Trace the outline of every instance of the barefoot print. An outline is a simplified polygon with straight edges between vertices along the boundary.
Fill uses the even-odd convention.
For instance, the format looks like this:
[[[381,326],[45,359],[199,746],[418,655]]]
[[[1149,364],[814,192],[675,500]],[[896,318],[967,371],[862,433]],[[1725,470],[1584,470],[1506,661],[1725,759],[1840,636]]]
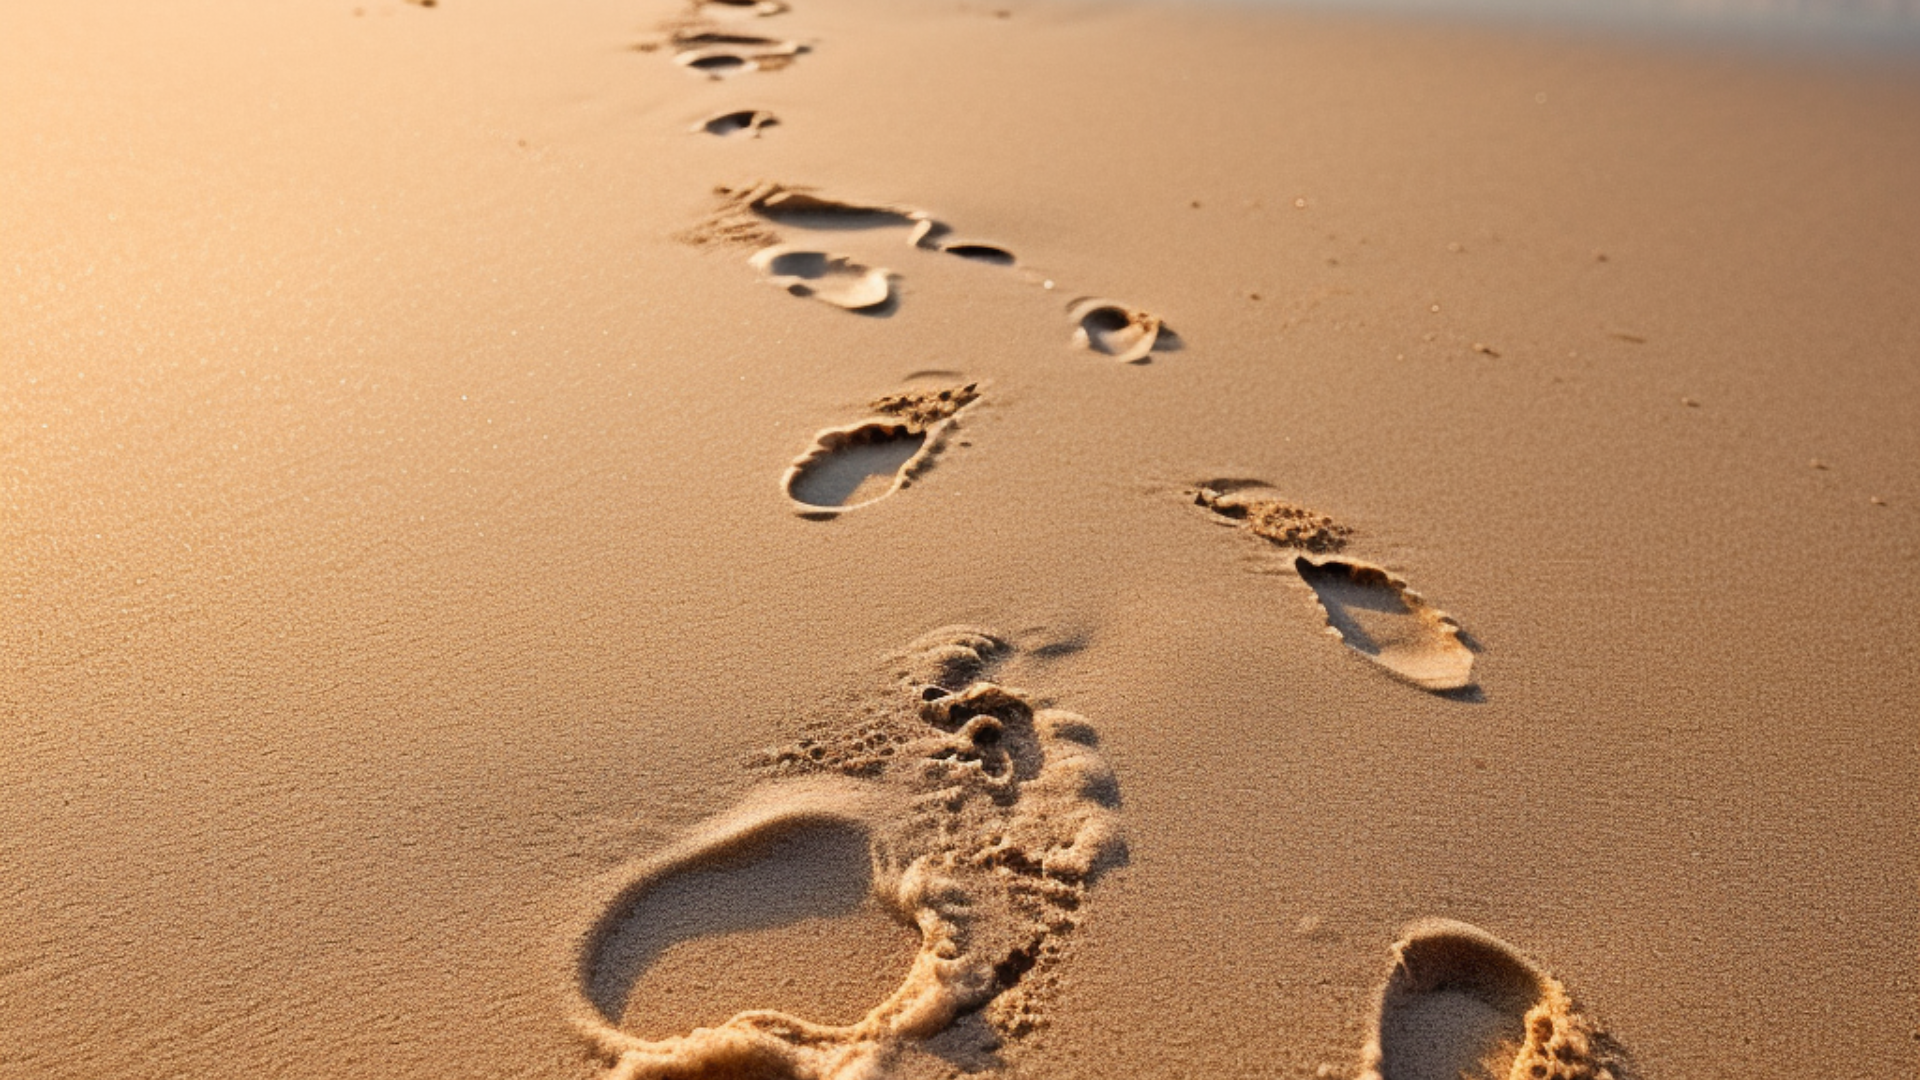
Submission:
[[[1019,1039],[1044,1026],[1071,931],[1086,917],[1088,894],[1103,871],[1124,861],[1117,784],[1088,721],[994,682],[995,669],[1015,651],[1005,639],[985,631],[953,626],[928,634],[891,660],[881,689],[849,720],[817,722],[797,743],[766,752],[756,766],[766,782],[757,798],[627,873],[577,947],[573,1014],[577,1028],[618,1080],[737,1076],[837,1080],[886,1076],[965,1014],[989,1026],[998,1039]],[[721,863],[736,863],[778,838],[810,835],[844,846],[848,836],[865,840],[870,896],[918,934],[920,945],[898,986],[853,1023],[831,1024],[771,1010],[745,1010],[719,1025],[648,1039],[624,1028],[624,986],[648,953],[633,922],[658,909],[648,901]]]
[[[1462,923],[1434,919],[1414,925],[1394,948],[1395,965],[1382,990],[1372,1038],[1364,1053],[1364,1080],[1629,1080],[1623,1052],[1590,1020],[1578,1011],[1561,983],[1508,944],[1478,928]]]
[[[825,518],[878,501],[909,485],[943,448],[946,436],[961,412],[980,397],[977,383],[934,390],[911,391],[876,399],[869,407],[881,417],[845,427],[830,428],[817,435],[811,448],[789,467],[781,485],[803,516]]]

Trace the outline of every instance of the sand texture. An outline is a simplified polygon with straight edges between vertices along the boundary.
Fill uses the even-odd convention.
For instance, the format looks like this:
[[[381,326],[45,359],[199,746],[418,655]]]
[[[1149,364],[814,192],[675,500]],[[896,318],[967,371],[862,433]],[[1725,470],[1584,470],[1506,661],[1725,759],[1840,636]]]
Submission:
[[[1879,1079],[1920,1074],[1920,62],[1899,49],[1205,3],[714,0],[240,2],[8,4],[0,31],[0,1079],[1176,1077],[1377,1080]]]

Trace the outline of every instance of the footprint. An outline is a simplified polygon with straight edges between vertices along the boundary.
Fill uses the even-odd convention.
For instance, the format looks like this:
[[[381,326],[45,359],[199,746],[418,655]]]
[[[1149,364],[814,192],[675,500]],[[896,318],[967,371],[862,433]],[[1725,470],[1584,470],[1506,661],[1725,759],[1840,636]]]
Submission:
[[[845,256],[781,244],[762,249],[749,259],[750,264],[763,273],[769,283],[785,289],[796,296],[809,297],[847,310],[862,311],[876,309],[892,300],[891,276],[888,270],[868,267]]]
[[[1113,357],[1117,361],[1125,363],[1144,362],[1169,333],[1158,316],[1108,300],[1097,298],[1081,298],[1069,306],[1069,317],[1076,325],[1072,341],[1074,345]]]
[[[727,18],[769,17],[787,12],[791,7],[782,0],[698,0],[694,8],[700,15]]]
[[[1575,1008],[1562,984],[1508,944],[1478,928],[1458,922],[1435,920],[1414,925],[1394,947],[1395,965],[1381,992],[1373,1036],[1366,1049],[1362,1080],[1625,1080],[1626,1062],[1617,1045]]]
[[[721,112],[708,117],[694,124],[690,130],[696,133],[705,133],[720,136],[744,135],[757,139],[763,129],[778,124],[779,120],[773,113],[762,110],[745,109]]]
[[[870,404],[873,409],[887,417],[820,432],[809,451],[793,462],[782,479],[782,488],[806,517],[823,519],[870,504],[909,485],[940,449],[956,415],[979,397],[975,383],[936,391],[917,391],[883,397]]]
[[[1277,545],[1318,553],[1338,552],[1345,548],[1354,530],[1328,516],[1279,498],[1271,487],[1259,481],[1243,480],[1211,480],[1192,489],[1195,504]]]
[[[787,66],[794,58],[808,50],[808,46],[799,43],[752,36],[704,32],[675,36],[674,44],[680,49],[674,55],[674,62],[688,69],[716,79],[756,71],[773,71]]]
[[[1471,685],[1474,654],[1460,639],[1460,627],[1451,616],[1429,605],[1403,581],[1382,568],[1359,560],[1303,555],[1294,558],[1294,567],[1316,595],[1331,632],[1362,655],[1417,686],[1433,691],[1457,690]]]
[[[1116,782],[1084,717],[1036,705],[991,677],[1016,652],[1004,639],[983,631],[953,626],[926,636],[889,661],[885,677],[851,721],[816,721],[796,743],[766,753],[756,767],[767,782],[746,805],[626,872],[576,948],[573,1013],[576,1028],[621,1080],[700,1076],[843,1080],[880,1075],[918,1055],[921,1067],[940,1064],[939,1049],[927,1043],[962,1020],[991,1027],[988,1042],[1020,1038],[1044,1026],[1070,933],[1085,917],[1091,888],[1106,869],[1125,862]],[[828,853],[810,873],[863,881],[868,900],[917,931],[918,945],[900,982],[859,1019],[836,1024],[769,1009],[741,1011],[723,1022],[653,1039],[632,1031],[625,1018],[647,1002],[619,998],[639,967],[658,954],[647,942],[757,916],[711,911],[673,922],[687,880],[714,887],[717,873],[758,872],[769,885],[784,878],[768,846],[785,838]],[[819,911],[774,887],[769,897],[750,898],[777,911],[772,922]],[[853,891],[842,885],[830,902],[847,908]],[[849,849],[857,837],[865,840],[866,868]]]
[[[795,788],[766,806],[750,806],[709,825],[681,857],[659,866],[607,908],[586,977],[586,994],[601,1017],[625,1030],[653,1038],[723,1022],[743,1005],[775,1006],[830,1022],[852,1023],[903,979],[918,944],[918,936],[873,898],[866,824],[836,808],[854,793],[841,793],[824,806]],[[774,972],[750,958],[776,950],[797,962]],[[729,974],[719,986],[712,977],[717,967]]]

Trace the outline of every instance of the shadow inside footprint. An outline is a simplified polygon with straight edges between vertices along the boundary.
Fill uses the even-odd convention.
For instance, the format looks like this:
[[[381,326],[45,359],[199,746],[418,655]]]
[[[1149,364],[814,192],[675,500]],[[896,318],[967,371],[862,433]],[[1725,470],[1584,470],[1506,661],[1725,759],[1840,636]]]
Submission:
[[[972,242],[961,242],[946,245],[939,249],[943,252],[971,260],[1001,266],[1013,266],[1016,262],[1016,258],[1011,252],[994,245]]]
[[[903,468],[921,451],[929,436],[900,423],[866,423],[847,431],[827,433],[821,437],[818,451],[793,469],[786,484],[788,495],[798,502],[820,508],[844,508],[872,501],[889,493],[896,486]]]
[[[757,253],[748,262],[767,276],[767,280],[797,296],[808,297],[848,310],[882,315],[890,312],[893,295],[890,273],[886,269],[868,267],[846,256],[776,244]]]
[[[1158,316],[1111,301],[1097,298],[1084,298],[1070,306],[1069,315],[1076,327],[1072,340],[1076,346],[1109,356],[1122,363],[1146,363],[1156,348],[1164,348],[1162,338],[1174,341]]]
[[[1469,924],[1436,919],[1413,927],[1395,947],[1396,965],[1381,993],[1375,1031],[1361,1080],[1605,1080],[1625,1077],[1625,1060],[1614,1043],[1576,1009],[1561,984],[1506,943]]]
[[[719,136],[747,135],[756,139],[763,129],[778,124],[778,119],[774,114],[762,110],[746,109],[725,112],[717,114],[695,124],[691,130]]]
[[[915,933],[882,910],[873,897],[867,833],[851,823],[814,820],[793,823],[659,881],[626,900],[593,956],[587,988],[589,1000],[608,1022],[648,1038],[720,1023],[744,1008],[774,1008],[829,1024],[852,1023],[900,982],[919,943]]]
[[[1427,690],[1438,691],[1456,690],[1472,683],[1473,654],[1459,639],[1459,628],[1450,616],[1434,608],[1384,569],[1354,560],[1331,558],[1317,560],[1303,556],[1295,558],[1295,569],[1315,593],[1330,626],[1348,646],[1397,675]]]

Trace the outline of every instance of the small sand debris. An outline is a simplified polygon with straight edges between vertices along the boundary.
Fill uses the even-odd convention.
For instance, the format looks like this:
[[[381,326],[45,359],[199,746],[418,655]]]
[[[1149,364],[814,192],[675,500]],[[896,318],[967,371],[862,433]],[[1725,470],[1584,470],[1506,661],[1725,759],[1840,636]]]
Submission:
[[[1697,400],[1693,398],[1684,396],[1679,400],[1683,406],[1691,408],[1697,408],[1701,407],[1701,403]]]
[[[1827,464],[1818,458],[1810,459],[1809,465],[1812,469],[1824,471],[1830,469]]]
[[[977,382],[936,390],[915,390],[884,396],[871,402],[869,407],[877,413],[895,417],[906,422],[912,430],[922,431],[952,416],[980,397]]]
[[[1501,354],[1494,348],[1483,343],[1475,342],[1471,347],[1473,352],[1495,358],[1499,358]]]
[[[1887,506],[1886,501],[1881,497],[1876,495],[1869,497],[1869,504],[1877,506]]]
[[[1258,496],[1250,492],[1222,491],[1202,485],[1193,491],[1195,504],[1224,517],[1242,522],[1249,531],[1281,546],[1295,548],[1314,553],[1330,553],[1343,550],[1354,530],[1328,516],[1278,498]]]

